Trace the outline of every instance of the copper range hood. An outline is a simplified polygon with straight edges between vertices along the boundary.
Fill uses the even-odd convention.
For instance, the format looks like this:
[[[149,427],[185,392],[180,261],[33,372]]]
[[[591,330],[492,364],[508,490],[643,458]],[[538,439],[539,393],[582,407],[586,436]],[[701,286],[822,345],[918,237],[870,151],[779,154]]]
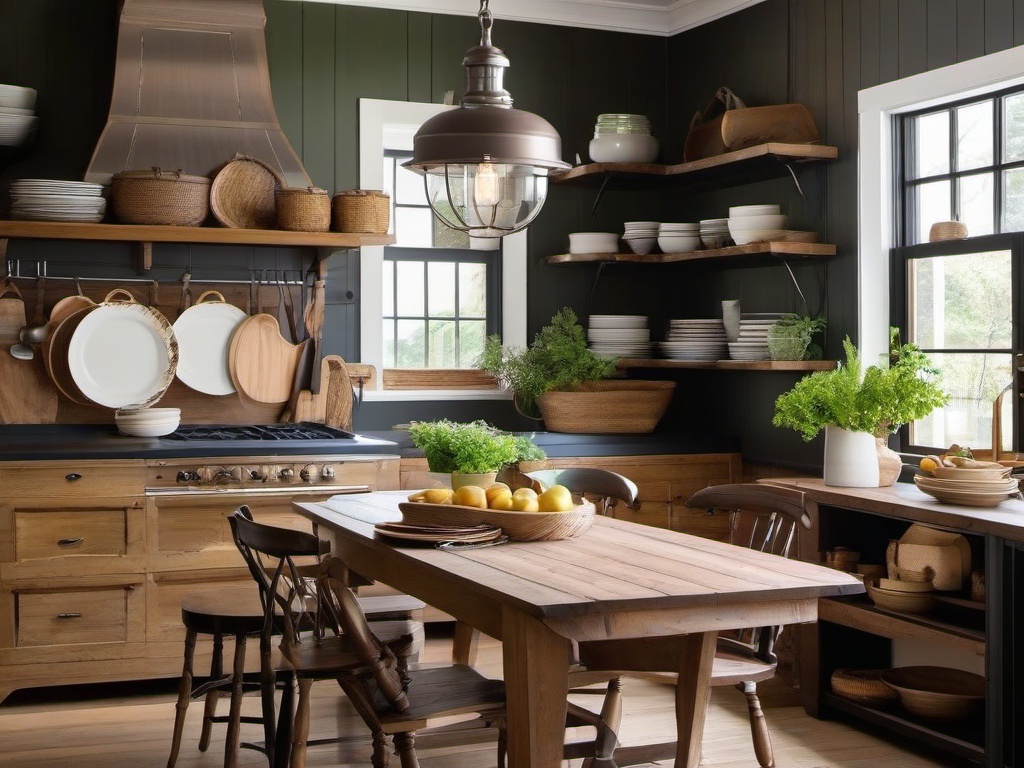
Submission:
[[[288,186],[305,187],[312,183],[280,126],[272,99],[264,31],[266,19],[262,0],[124,0],[120,16],[115,76],[109,116],[84,177],[86,181],[108,184],[114,172],[155,167],[207,176],[239,153],[260,159],[279,171]]]

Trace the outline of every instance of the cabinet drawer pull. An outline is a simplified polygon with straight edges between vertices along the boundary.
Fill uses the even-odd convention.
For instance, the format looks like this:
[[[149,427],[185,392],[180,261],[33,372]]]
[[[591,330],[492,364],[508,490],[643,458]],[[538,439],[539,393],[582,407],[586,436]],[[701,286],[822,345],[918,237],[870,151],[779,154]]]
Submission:
[[[82,617],[82,613],[77,613],[71,612],[73,613],[62,613],[58,614],[57,618],[62,619],[73,619]]]
[[[84,541],[84,537],[79,537],[77,538],[67,538],[58,540],[57,545],[63,547],[72,546],[80,543]]]
[[[65,476],[65,479],[69,482],[74,482],[81,479],[83,475],[76,473],[70,473]]]

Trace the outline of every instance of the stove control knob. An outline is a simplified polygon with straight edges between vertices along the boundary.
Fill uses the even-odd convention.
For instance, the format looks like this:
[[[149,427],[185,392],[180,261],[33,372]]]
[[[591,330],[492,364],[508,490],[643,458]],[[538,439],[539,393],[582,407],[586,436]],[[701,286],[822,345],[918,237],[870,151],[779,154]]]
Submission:
[[[200,481],[200,476],[198,472],[194,470],[187,470],[183,471],[178,471],[176,479],[178,483],[192,483]]]
[[[280,479],[286,481],[290,481],[294,476],[294,471],[291,467],[287,467],[280,469],[278,475]]]
[[[310,464],[303,467],[300,471],[300,478],[305,482],[312,483],[317,481],[319,474],[319,469],[314,465]]]
[[[332,480],[336,478],[336,472],[334,468],[329,465],[324,465],[321,470],[320,475],[322,479],[328,480]]]
[[[266,478],[259,468],[253,468],[248,470],[248,474],[250,479],[257,482],[262,481]]]

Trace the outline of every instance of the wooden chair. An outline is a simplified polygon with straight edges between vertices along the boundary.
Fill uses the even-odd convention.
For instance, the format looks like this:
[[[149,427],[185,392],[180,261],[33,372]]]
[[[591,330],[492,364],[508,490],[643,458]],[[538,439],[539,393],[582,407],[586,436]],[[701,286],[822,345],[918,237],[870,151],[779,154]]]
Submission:
[[[729,484],[706,488],[692,495],[686,504],[691,508],[728,511],[730,515],[730,539],[732,543],[785,557],[789,555],[798,526],[809,529],[812,521],[805,511],[804,493],[793,489],[755,484]],[[757,695],[756,684],[774,676],[777,663],[774,647],[782,627],[770,626],[720,634],[710,682],[711,687],[734,685],[746,695],[755,754],[761,768],[773,768],[775,764],[768,727]],[[656,679],[674,682],[675,676],[665,661],[680,658],[682,636],[672,637],[589,642],[580,644],[580,661],[589,670],[614,670],[624,672],[657,673]],[[615,755],[619,765],[631,765],[674,756],[676,745],[672,742],[618,750]]]

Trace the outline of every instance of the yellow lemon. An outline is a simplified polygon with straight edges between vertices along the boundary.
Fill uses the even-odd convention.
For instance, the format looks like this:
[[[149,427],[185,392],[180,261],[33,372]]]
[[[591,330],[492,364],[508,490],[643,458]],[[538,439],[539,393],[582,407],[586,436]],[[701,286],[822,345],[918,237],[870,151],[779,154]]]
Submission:
[[[451,504],[453,495],[453,490],[446,488],[433,488],[422,491],[423,501],[434,504]]]
[[[539,511],[538,497],[535,491],[531,488],[524,487],[516,490],[511,497],[512,509],[519,511],[535,512]]]
[[[489,506],[492,502],[493,498],[501,494],[507,493],[511,496],[512,491],[507,484],[500,482],[496,482],[488,487],[485,491]]]
[[[459,488],[455,491],[451,502],[456,505],[475,507],[487,509],[487,499],[484,489],[478,486],[467,485]]]
[[[544,512],[561,512],[570,510],[575,506],[569,489],[562,485],[553,485],[542,493],[538,498],[539,511]]]
[[[513,509],[513,504],[512,493],[508,491],[488,495],[488,505],[490,509],[506,511]]]
[[[425,499],[425,491],[418,491],[408,496],[408,501],[413,502],[423,502]]]
[[[932,458],[928,456],[922,458],[919,466],[922,472],[928,473],[930,474],[939,464]]]

